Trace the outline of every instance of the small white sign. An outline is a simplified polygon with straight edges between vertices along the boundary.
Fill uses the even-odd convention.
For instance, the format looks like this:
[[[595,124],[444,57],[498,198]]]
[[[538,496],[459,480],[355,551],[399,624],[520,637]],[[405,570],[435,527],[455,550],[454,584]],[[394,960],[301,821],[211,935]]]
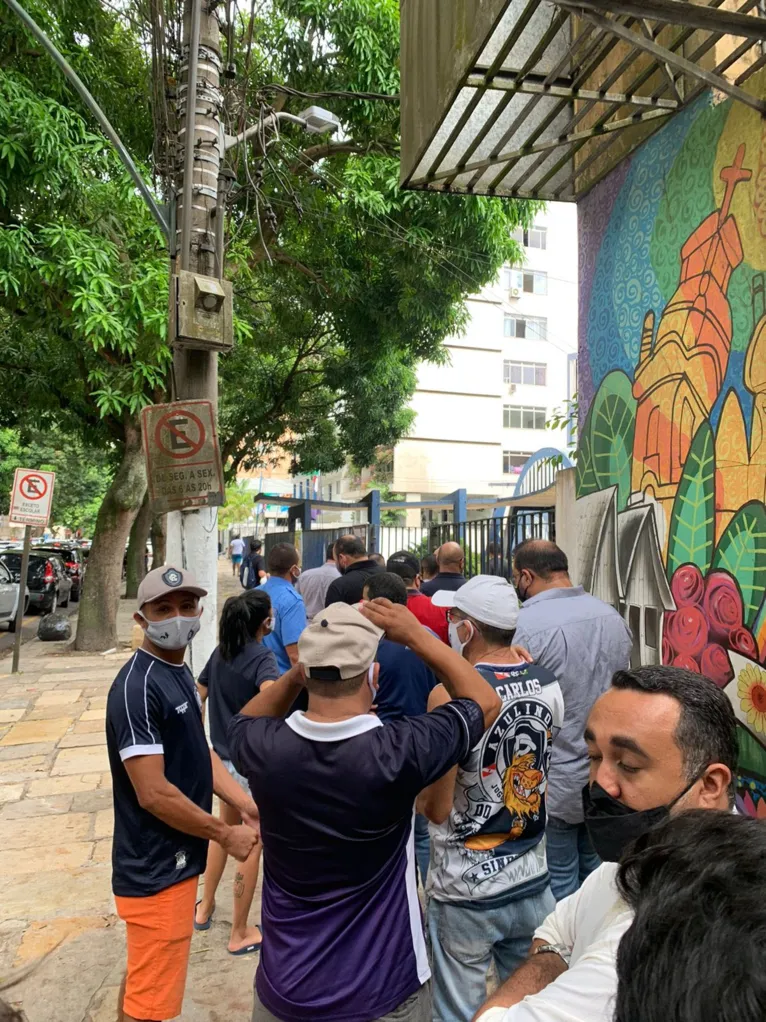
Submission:
[[[45,471],[16,468],[14,482],[11,498],[9,521],[16,524],[46,526],[49,522],[56,473]]]

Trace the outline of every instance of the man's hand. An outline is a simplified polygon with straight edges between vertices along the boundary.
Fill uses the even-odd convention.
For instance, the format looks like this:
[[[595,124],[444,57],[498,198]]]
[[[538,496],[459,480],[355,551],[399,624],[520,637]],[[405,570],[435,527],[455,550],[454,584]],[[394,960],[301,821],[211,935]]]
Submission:
[[[256,804],[251,800],[248,807],[242,809],[241,814],[244,823],[255,832],[257,840],[260,841],[261,837],[260,824],[260,815]]]
[[[409,646],[422,634],[423,626],[413,614],[404,606],[394,604],[383,597],[365,603],[360,609],[361,613],[375,625],[383,630],[389,639],[402,645]]]
[[[530,663],[534,663],[533,657],[523,646],[513,645],[510,648],[511,654],[516,658],[525,662]]]
[[[249,856],[258,841],[258,837],[252,827],[246,824],[228,827],[221,840],[221,847],[240,862],[244,862]]]

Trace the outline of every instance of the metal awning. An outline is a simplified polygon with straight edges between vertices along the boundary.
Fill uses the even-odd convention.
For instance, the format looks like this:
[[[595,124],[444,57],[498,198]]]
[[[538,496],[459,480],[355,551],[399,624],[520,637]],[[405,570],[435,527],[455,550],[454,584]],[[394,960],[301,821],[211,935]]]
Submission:
[[[402,184],[405,188],[573,201],[578,199],[657,128],[711,87],[766,114],[764,89],[757,95],[749,79],[766,64],[766,0],[568,0],[402,0]]]

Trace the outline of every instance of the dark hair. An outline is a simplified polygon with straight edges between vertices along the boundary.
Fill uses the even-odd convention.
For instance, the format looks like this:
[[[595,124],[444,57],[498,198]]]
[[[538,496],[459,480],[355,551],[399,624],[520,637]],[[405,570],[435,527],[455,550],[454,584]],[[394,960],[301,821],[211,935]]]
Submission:
[[[268,555],[268,572],[274,574],[281,576],[286,575],[293,566],[297,565],[300,559],[299,553],[293,545],[285,543],[281,543],[274,546]]]
[[[569,568],[566,554],[552,541],[537,539],[530,539],[521,543],[514,551],[514,563],[517,571],[528,570],[546,581],[553,574],[568,573]]]
[[[766,905],[763,870],[766,859],[766,821],[709,810],[694,810],[678,814],[641,837],[622,862],[617,881],[622,896],[635,911],[634,921],[620,941],[617,957],[618,987],[614,1022],[762,1022],[766,1017]]]
[[[680,704],[681,712],[674,739],[681,752],[687,780],[692,781],[711,763],[722,763],[732,771],[731,799],[734,793],[734,780],[738,758],[738,745],[736,720],[730,701],[721,689],[708,678],[683,668],[667,666],[648,666],[619,672],[613,676],[612,687],[619,690],[630,690],[671,696]]]
[[[231,662],[256,636],[258,630],[271,613],[271,601],[268,594],[259,589],[253,589],[227,599],[222,610],[219,629],[219,645],[222,658],[227,662]]]
[[[386,561],[382,554],[376,552],[369,555],[369,559],[371,560],[379,566],[385,568],[386,566]]]
[[[367,678],[367,670],[361,674],[352,678],[329,681],[311,678],[307,676],[304,683],[307,691],[323,698],[339,698],[357,693]]]
[[[327,543],[326,552],[326,558],[325,556],[326,561],[333,560],[334,558],[335,542]]]
[[[434,554],[426,554],[421,561],[421,573],[430,577],[435,576],[438,572],[438,565],[436,557]]]
[[[262,546],[262,541],[255,539],[250,539],[250,550],[255,553],[259,551]]]
[[[346,535],[339,538],[335,544],[335,553],[339,555],[345,555],[357,558],[367,556],[367,550],[363,541],[358,537],[351,535]]]
[[[394,573],[403,579],[407,582],[414,582],[415,578],[420,572],[420,564],[416,556],[408,551],[398,551],[391,555],[388,560],[386,565],[387,571]]]
[[[472,620],[480,632],[484,639],[489,645],[507,647],[512,645],[515,633],[515,629],[507,631],[483,623],[472,618]]]
[[[407,591],[404,581],[399,575],[387,571],[373,574],[366,579],[364,588],[368,599],[385,598],[396,604],[407,606]]]

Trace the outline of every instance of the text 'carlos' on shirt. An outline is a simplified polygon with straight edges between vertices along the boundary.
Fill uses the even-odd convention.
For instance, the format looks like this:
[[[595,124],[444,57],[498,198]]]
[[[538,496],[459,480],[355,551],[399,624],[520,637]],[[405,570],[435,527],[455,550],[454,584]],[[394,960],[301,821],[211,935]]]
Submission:
[[[124,762],[136,756],[163,755],[165,777],[194,803],[208,813],[212,808],[213,787],[211,759],[201,717],[201,703],[189,668],[185,665],[173,665],[139,649],[121,669],[112,685],[107,698],[106,725],[107,746],[112,776],[115,820],[112,855],[114,893],[119,896],[148,896],[205,871],[208,842],[177,831],[140,806]]]
[[[414,802],[419,792],[465,758],[485,730],[480,706],[470,700],[458,700],[431,713],[383,724],[374,714],[335,723],[316,723],[299,711],[285,719],[235,717],[229,729],[228,744],[235,767],[247,778],[260,811],[264,856],[262,912],[263,945],[255,982],[260,1000],[273,1015],[286,1022],[369,1022],[391,1012],[417,991],[430,976],[417,891],[412,827]]]
[[[457,773],[453,810],[443,824],[429,827],[434,847],[428,886],[429,894],[438,900],[496,907],[544,889],[549,881],[545,851],[546,793],[552,743],[562,724],[565,704],[555,675],[534,664],[503,665],[477,664],[477,669],[490,682],[502,700],[502,711],[490,729],[483,735]]]

